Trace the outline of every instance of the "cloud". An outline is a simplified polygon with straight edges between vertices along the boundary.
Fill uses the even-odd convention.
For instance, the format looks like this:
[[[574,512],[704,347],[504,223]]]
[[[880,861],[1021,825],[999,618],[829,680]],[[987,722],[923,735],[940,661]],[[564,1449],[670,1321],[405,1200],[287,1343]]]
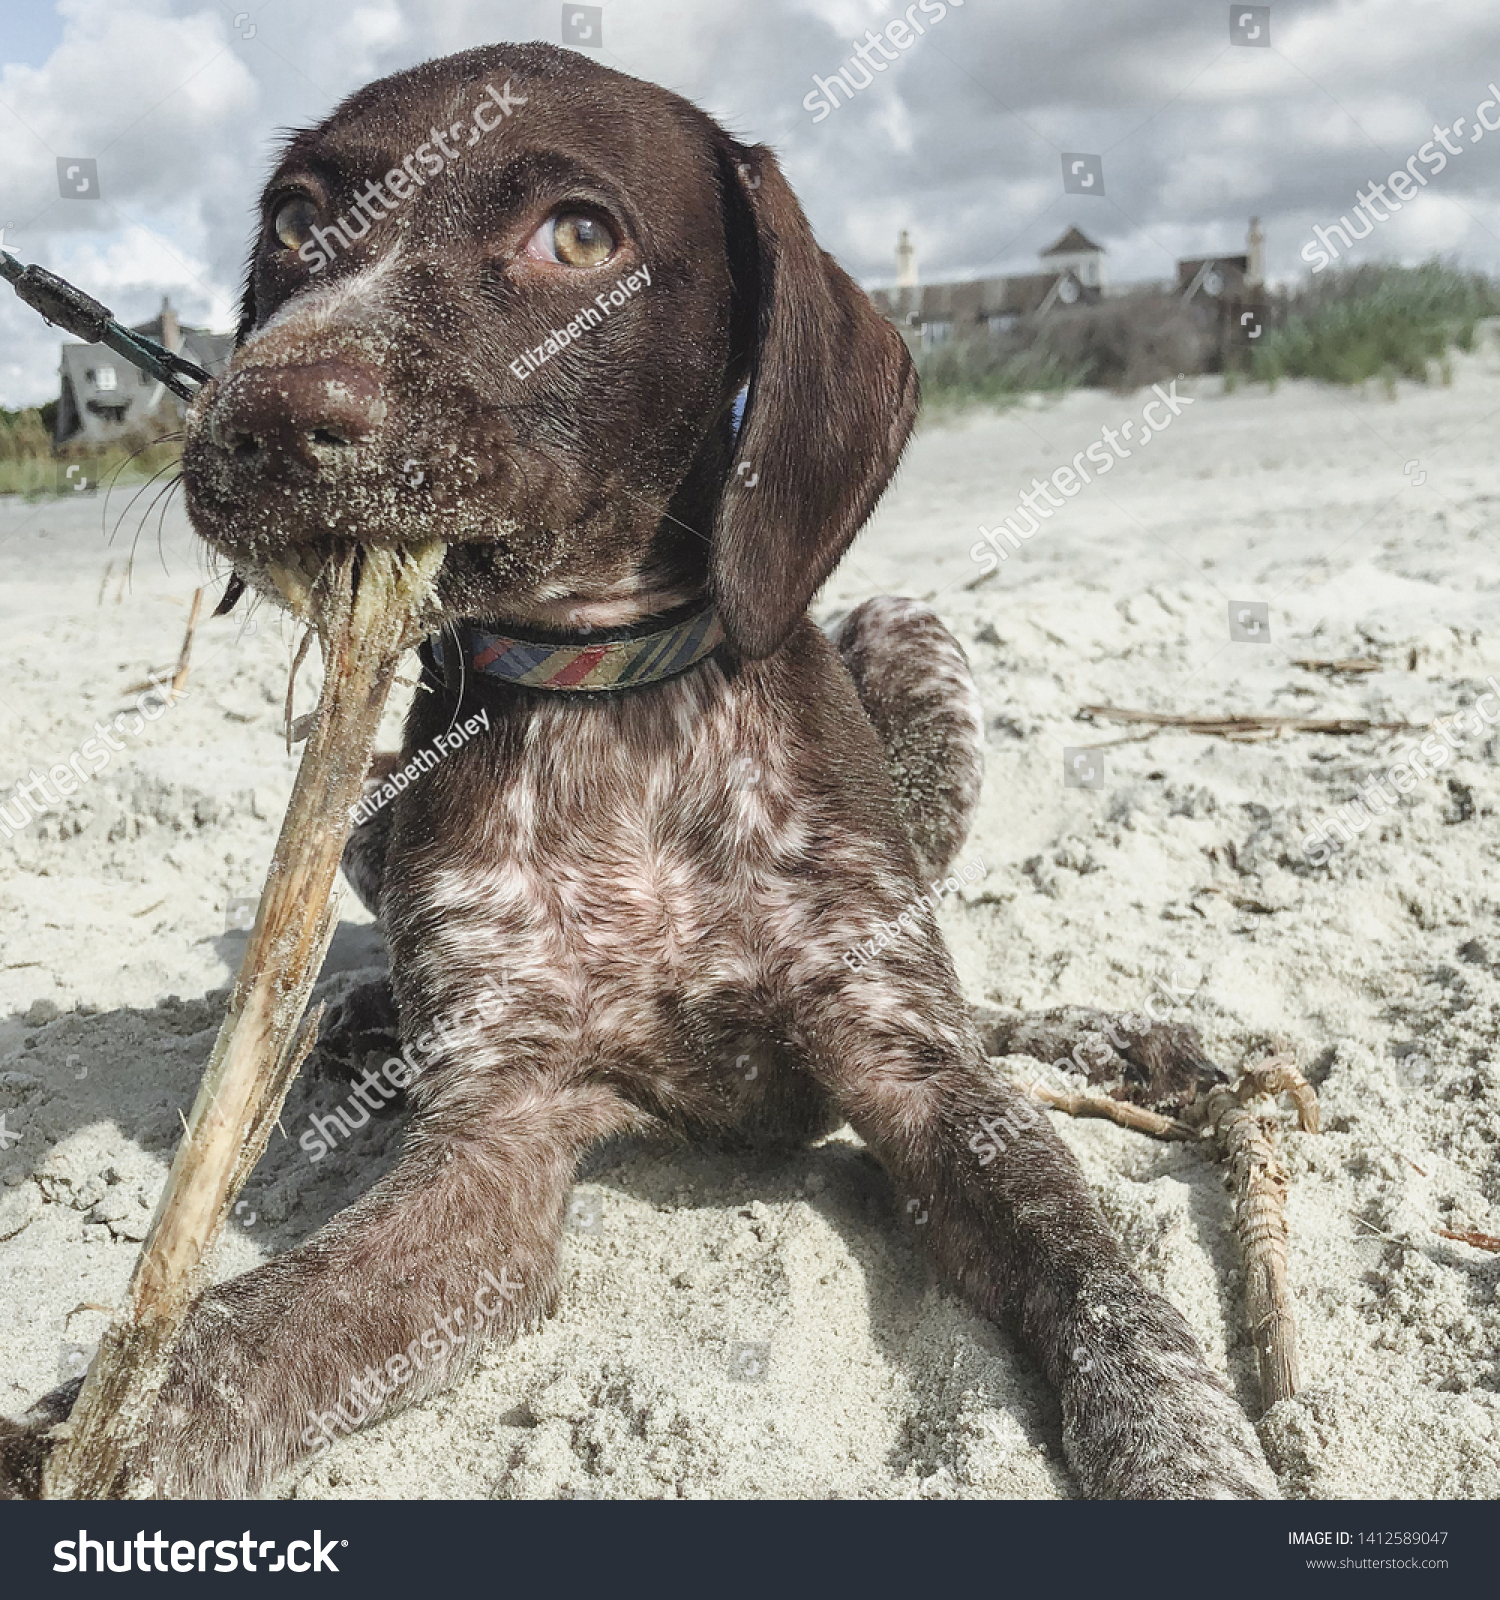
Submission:
[[[1176,255],[1241,249],[1248,214],[1264,218],[1272,275],[1301,273],[1298,252],[1315,224],[1337,220],[1369,178],[1382,179],[1433,135],[1487,98],[1494,22],[1488,0],[1412,8],[1407,0],[1315,0],[1271,8],[1271,49],[1232,46],[1226,7],[1199,0],[1052,0],[949,0],[942,20],[917,10],[927,29],[848,103],[814,124],[803,97],[848,61],[865,34],[917,8],[878,0],[767,0],[750,14],[735,0],[666,8],[653,0],[610,0],[597,59],[692,97],[739,135],[775,145],[823,241],[865,282],[890,281],[897,230],[910,228],[927,278],[1032,270],[1037,252],[1073,222],[1108,246],[1113,280],[1170,276]],[[227,321],[258,190],[282,128],[313,122],[363,82],[429,57],[509,37],[559,39],[562,6],[554,0],[498,8],[480,0],[373,0],[344,9],[272,0],[242,12],[196,0],[60,0],[63,37],[39,66],[14,63],[0,69],[0,119],[8,159],[0,173],[0,221],[23,256],[64,271],[131,321],[153,315],[165,291],[191,320]],[[1358,249],[1414,261],[1441,247],[1477,267],[1500,270],[1500,131],[1458,155],[1417,200]],[[55,393],[57,335],[9,297],[0,300],[0,401],[29,403]],[[95,156],[104,199],[66,202],[57,195],[56,156]],[[1102,154],[1106,189],[1102,199],[1062,194],[1061,151]]]

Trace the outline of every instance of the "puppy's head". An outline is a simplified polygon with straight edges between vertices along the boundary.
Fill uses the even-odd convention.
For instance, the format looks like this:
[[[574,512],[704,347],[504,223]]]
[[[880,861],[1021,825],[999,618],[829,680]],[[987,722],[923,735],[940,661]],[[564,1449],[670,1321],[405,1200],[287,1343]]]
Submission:
[[[292,562],[308,571],[347,544],[447,543],[437,601],[451,618],[546,627],[614,625],[711,596],[734,647],[751,659],[774,652],[866,518],[893,471],[914,417],[917,386],[901,339],[817,244],[770,151],[741,145],[685,100],[552,46],[490,46],[400,73],[357,92],[320,126],[292,135],[264,194],[234,362],[191,408],[183,466],[192,521],[252,585],[272,594],[271,568]],[[742,424],[734,430],[736,397],[749,384]]]

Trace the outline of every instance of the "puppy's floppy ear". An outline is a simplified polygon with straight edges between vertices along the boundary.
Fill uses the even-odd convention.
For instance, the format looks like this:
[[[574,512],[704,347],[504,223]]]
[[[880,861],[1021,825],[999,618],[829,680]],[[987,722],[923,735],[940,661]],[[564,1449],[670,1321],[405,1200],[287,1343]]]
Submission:
[[[915,418],[918,400],[917,379],[903,340],[858,287],[815,242],[811,228],[769,149],[726,143],[721,153],[731,271],[737,295],[734,334],[748,343],[749,398],[717,516],[711,559],[714,593],[730,643],[746,658],[763,658],[777,649],[863,524],[893,473]]]

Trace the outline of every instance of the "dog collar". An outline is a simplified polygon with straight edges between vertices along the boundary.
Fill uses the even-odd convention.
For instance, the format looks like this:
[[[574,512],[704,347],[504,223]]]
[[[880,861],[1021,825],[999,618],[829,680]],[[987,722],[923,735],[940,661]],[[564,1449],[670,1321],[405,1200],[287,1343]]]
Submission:
[[[625,629],[603,630],[589,634],[496,634],[463,623],[457,629],[457,647],[469,671],[521,687],[552,691],[613,692],[659,682],[678,675],[710,656],[726,636],[716,610],[699,610],[664,627],[659,618],[645,634]],[[434,635],[428,641],[436,665],[451,685],[459,674],[447,671],[444,647],[453,643],[453,630],[446,637]]]

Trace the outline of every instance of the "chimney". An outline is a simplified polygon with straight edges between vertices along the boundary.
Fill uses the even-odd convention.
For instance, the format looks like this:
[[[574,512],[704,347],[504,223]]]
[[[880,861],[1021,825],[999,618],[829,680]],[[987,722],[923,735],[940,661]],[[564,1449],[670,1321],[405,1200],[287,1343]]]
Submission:
[[[1259,217],[1251,217],[1247,238],[1247,263],[1245,282],[1247,288],[1258,289],[1264,287],[1264,234]]]
[[[171,306],[169,298],[164,295],[160,314],[161,330],[161,342],[167,350],[175,354],[180,351],[182,344],[182,337],[176,312]]]
[[[896,251],[897,272],[896,285],[897,289],[916,288],[918,284],[917,267],[914,250],[907,230],[901,230]]]

